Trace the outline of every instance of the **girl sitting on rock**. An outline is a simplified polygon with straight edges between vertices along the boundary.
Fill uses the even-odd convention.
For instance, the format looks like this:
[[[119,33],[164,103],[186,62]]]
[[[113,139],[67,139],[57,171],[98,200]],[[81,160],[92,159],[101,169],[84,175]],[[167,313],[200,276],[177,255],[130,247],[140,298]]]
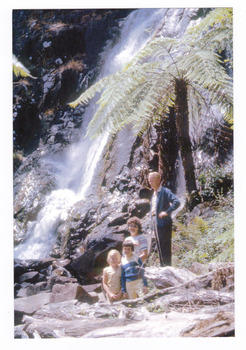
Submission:
[[[104,268],[103,273],[103,280],[102,282],[104,290],[105,290],[107,299],[111,302],[114,302],[120,300],[122,296],[121,287],[121,257],[120,253],[116,250],[112,249],[108,254],[107,261],[109,265],[108,267]]]

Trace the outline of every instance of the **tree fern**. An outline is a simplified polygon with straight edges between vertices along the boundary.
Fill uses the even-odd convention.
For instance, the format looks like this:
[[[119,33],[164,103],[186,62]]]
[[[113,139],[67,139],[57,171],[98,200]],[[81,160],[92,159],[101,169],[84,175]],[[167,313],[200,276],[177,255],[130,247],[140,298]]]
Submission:
[[[98,103],[99,107],[89,126],[87,135],[96,135],[107,127],[110,132],[115,132],[126,123],[134,123],[136,131],[145,125],[145,120],[153,117],[155,109],[159,107],[160,94],[165,94],[166,89],[165,80],[168,75],[168,83],[171,76],[183,78],[196,87],[210,92],[210,101],[222,105],[226,116],[231,115],[232,97],[232,82],[221,65],[220,55],[214,51],[222,48],[222,44],[227,45],[230,40],[231,9],[215,9],[199,24],[191,29],[181,38],[169,38],[159,37],[152,40],[141,50],[134,57],[121,71],[102,79],[86,91],[76,100],[70,104],[73,108],[79,103],[87,103],[98,92],[102,94]],[[163,110],[168,110],[172,102],[164,98],[162,103],[167,103]],[[204,45],[208,39],[213,50]],[[162,76],[160,72],[164,72],[163,82],[157,78]],[[125,113],[122,112],[122,105],[125,105]],[[142,95],[143,100],[135,98]],[[112,117],[115,123],[111,123]]]
[[[189,139],[189,135],[182,135],[183,131],[188,132],[188,116],[199,114],[202,105],[208,106],[215,105],[219,107],[227,121],[231,123],[233,119],[232,115],[233,107],[232,80],[228,75],[223,66],[223,62],[220,52],[225,49],[231,48],[232,38],[232,10],[221,8],[210,12],[201,22],[186,32],[182,37],[170,38],[160,36],[149,41],[121,71],[102,79],[87,90],[75,101],[69,104],[74,107],[79,103],[86,103],[98,92],[102,95],[98,101],[98,108],[88,127],[86,136],[90,135],[95,137],[106,130],[111,133],[116,133],[127,124],[131,124],[134,131],[138,134],[142,132],[153,122],[168,115],[171,106],[176,110],[176,120],[178,136],[183,164],[186,164],[185,175],[187,182],[191,177],[189,192],[196,187],[192,159],[190,141],[188,149],[185,145],[185,140]]]

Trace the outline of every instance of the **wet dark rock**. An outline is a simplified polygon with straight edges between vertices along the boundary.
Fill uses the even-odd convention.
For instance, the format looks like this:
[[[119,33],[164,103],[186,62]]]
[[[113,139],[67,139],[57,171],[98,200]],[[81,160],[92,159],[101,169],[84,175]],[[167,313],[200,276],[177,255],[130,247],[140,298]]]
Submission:
[[[141,188],[139,191],[139,198],[144,199],[149,199],[149,200],[151,199],[153,194],[153,190],[146,188]]]
[[[122,245],[122,237],[119,237],[117,234],[114,238],[106,237],[93,241],[88,242],[85,252],[66,266],[66,267],[82,284],[86,284],[88,281],[88,284],[95,283],[95,278],[102,273],[102,269],[107,265],[106,261],[108,253],[110,249],[116,249],[121,251]]]
[[[33,284],[29,283],[28,285],[24,285],[24,283],[21,284],[21,288],[18,291],[16,297],[26,297],[40,293],[46,291],[51,291],[51,286],[45,281],[41,282],[39,282],[35,284]]]
[[[40,274],[36,271],[31,271],[33,272],[29,272],[25,273],[19,277],[19,281],[20,283],[25,282],[37,282],[39,280],[40,276]]]
[[[77,279],[76,278],[57,275],[54,275],[52,274],[49,280],[49,283],[51,287],[56,284],[61,284],[72,283],[76,283],[77,281]]]
[[[126,16],[131,10],[86,10],[81,9],[72,11],[54,10],[13,10],[13,50],[15,54],[37,79],[22,79],[14,77],[15,82],[14,91],[14,150],[23,150],[26,155],[35,150],[45,138],[45,132],[44,125],[41,121],[43,115],[51,110],[59,110],[69,102],[77,97],[93,80],[97,74],[96,69],[100,53],[107,40],[117,35],[118,27],[118,21]],[[69,144],[71,137],[61,134],[54,140],[50,135],[50,141],[58,142],[62,140]],[[69,118],[73,121],[73,111],[69,113]],[[77,128],[81,121],[77,123]]]
[[[14,333],[14,338],[17,339],[27,339],[29,338],[27,334],[23,329],[24,327],[24,325],[18,325],[20,326],[15,326]]]
[[[121,214],[123,215],[118,215],[114,217],[110,220],[108,225],[109,227],[112,226],[116,226],[126,224],[128,217],[129,219],[129,214]]]
[[[147,199],[139,199],[141,200],[132,201],[128,208],[128,212],[130,213],[130,216],[136,216],[140,218],[140,219],[146,216],[146,214],[148,214],[150,210],[150,201]]]
[[[30,85],[27,80],[23,80],[18,82],[16,82],[13,89],[13,94],[14,98],[13,103],[13,115],[14,119],[13,123],[14,135],[14,140],[15,150],[22,149],[24,154],[28,154],[28,152],[33,151],[37,148],[39,144],[40,134],[40,122],[39,113],[38,102],[34,100],[33,93],[29,91]]]
[[[49,258],[48,259],[30,260],[25,260],[15,259],[14,264],[15,280],[18,281],[21,275],[25,274],[26,273],[36,271],[35,274],[38,272],[46,271],[46,274],[49,269],[50,265],[51,267],[55,259]]]

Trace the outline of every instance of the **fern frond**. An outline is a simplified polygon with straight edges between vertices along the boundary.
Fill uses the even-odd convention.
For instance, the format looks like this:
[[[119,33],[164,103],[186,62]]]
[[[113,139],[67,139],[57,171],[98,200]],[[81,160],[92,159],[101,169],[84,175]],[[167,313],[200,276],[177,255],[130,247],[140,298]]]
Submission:
[[[123,71],[125,71],[130,67],[134,66],[138,64],[142,64],[145,60],[151,57],[152,60],[155,57],[159,59],[161,58],[159,57],[165,58],[162,56],[169,57],[168,52],[170,52],[174,44],[177,44],[177,39],[175,38],[170,38],[158,37],[149,42],[146,46],[139,51],[130,62],[123,67]]]
[[[15,55],[12,55],[12,58],[13,72],[16,77],[20,76],[23,77],[29,77],[35,79],[37,79],[37,77],[32,76],[29,70],[17,59]]]
[[[118,73],[118,79],[116,79],[112,85],[108,84],[105,88],[98,102],[99,106],[92,120],[89,124],[86,136],[95,132],[97,136],[98,134],[97,130],[106,128],[107,123],[110,123],[110,119],[113,112],[114,114],[115,125],[120,123],[126,118],[119,113],[122,111],[122,103],[124,106],[124,110],[132,108],[134,104],[138,101],[140,93],[147,89],[146,82],[150,84],[149,77],[154,70],[158,68],[159,64],[158,62],[151,62],[138,67],[133,67],[127,70]],[[108,129],[112,129],[111,125]]]
[[[170,79],[169,84],[160,86],[158,93],[159,93],[158,98],[155,103],[149,103],[149,105],[140,105],[135,115],[136,121],[133,125],[133,129],[135,134],[142,134],[146,129],[147,125],[151,122],[155,122],[159,121],[168,115],[170,108],[174,106],[175,97],[174,86]],[[149,101],[153,101],[152,94],[156,94],[158,92],[154,90],[150,91]]]
[[[187,34],[190,34],[198,36],[203,35],[212,28],[216,26],[221,26],[232,25],[233,13],[233,12],[232,8],[217,8],[212,11],[208,13],[206,17],[198,24],[191,28],[187,31]]]
[[[184,55],[180,60],[180,65],[185,71],[185,75],[186,79],[193,82],[198,85],[204,89],[208,89],[209,92],[218,97],[221,92],[221,89],[227,91],[227,96],[232,103],[232,82],[230,77],[226,74],[225,70],[221,65],[220,56],[212,51],[202,50],[193,50],[192,54],[188,55]]]
[[[160,107],[160,103],[158,101],[167,89],[167,83],[172,77],[166,72],[159,73],[154,79],[148,70],[154,63],[145,64],[145,68],[146,68],[144,81],[139,80],[137,84],[133,79],[132,83],[127,88],[121,85],[115,88],[116,93],[114,99],[107,108],[99,108],[89,125],[87,131],[87,135],[92,136],[98,136],[100,132],[106,130],[110,133],[113,134],[119,131],[125,124],[132,124],[134,129],[138,132],[142,125],[153,115],[155,110]],[[139,75],[141,76],[140,70],[139,66]],[[166,84],[162,83],[166,80]],[[132,92],[128,92],[130,88]],[[107,93],[106,89],[103,93]]]
[[[231,129],[233,129],[233,123],[234,123],[233,119],[234,121],[233,116],[233,109],[231,105],[231,108],[229,108],[225,111],[224,116],[225,121],[227,121],[230,126]]]
[[[84,92],[75,100],[67,104],[73,108],[74,108],[79,104],[87,104],[89,100],[91,100],[96,94],[98,92],[100,93],[107,84],[113,83],[114,79],[117,79],[118,73],[115,73],[115,74],[104,77],[94,84]]]
[[[197,42],[197,47],[206,48],[207,50],[211,50],[219,52],[229,46],[231,47],[232,45],[233,35],[232,28],[231,26],[227,26],[223,27],[221,26],[217,28],[206,33],[201,37],[199,39]]]

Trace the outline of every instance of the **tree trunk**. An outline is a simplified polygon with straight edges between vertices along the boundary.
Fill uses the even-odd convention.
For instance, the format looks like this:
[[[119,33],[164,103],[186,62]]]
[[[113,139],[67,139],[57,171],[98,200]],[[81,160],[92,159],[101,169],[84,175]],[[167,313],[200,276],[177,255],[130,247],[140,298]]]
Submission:
[[[169,118],[162,118],[156,128],[158,136],[158,160],[159,158],[158,170],[164,183],[172,192],[176,193],[177,187],[177,172],[176,163],[177,161],[179,148],[177,138],[177,132],[174,109],[170,108],[169,114]]]
[[[192,153],[191,143],[190,139],[189,130],[188,107],[187,96],[187,84],[184,79],[176,79],[175,83],[176,95],[175,107],[176,117],[176,122],[178,137],[178,141],[181,153],[184,171],[186,186],[187,191],[189,196],[189,204],[190,210],[200,201],[198,197],[198,193],[196,185],[195,170]]]

